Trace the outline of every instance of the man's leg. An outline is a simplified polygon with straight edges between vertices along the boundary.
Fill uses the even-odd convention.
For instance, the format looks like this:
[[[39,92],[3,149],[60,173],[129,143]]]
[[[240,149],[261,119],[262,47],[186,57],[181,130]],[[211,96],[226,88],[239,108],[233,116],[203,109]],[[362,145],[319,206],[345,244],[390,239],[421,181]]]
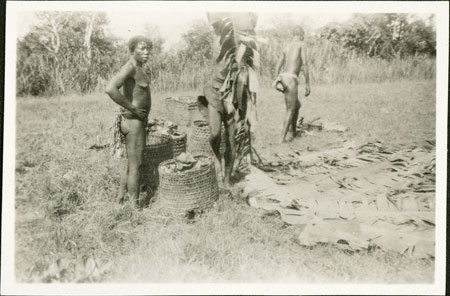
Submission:
[[[117,198],[117,202],[121,203],[124,201],[127,190],[128,172],[128,160],[125,167],[121,174],[119,191],[118,194]]]
[[[126,136],[127,151],[128,161],[128,171],[127,190],[130,197],[138,206],[139,204],[140,180],[141,168],[144,150],[145,146],[146,136],[144,125],[142,121],[135,119],[125,119],[125,125],[129,131]]]
[[[281,142],[282,143],[286,141],[286,137],[290,126],[294,118],[296,112],[298,117],[298,104],[297,106],[298,100],[298,88],[297,83],[292,78],[287,81],[283,81],[283,85],[285,85],[285,95],[286,113],[283,124]]]
[[[127,192],[127,187],[128,175],[129,167],[128,160],[127,158],[124,168],[121,173],[119,190],[117,198],[117,202],[121,203],[125,201],[126,194]],[[129,131],[128,131],[127,127],[124,123],[125,118],[124,120],[123,117],[120,122],[120,131],[125,137],[125,139]]]
[[[197,100],[198,108],[199,113],[201,114],[203,118],[209,122],[208,105],[209,104],[205,96],[198,96]]]
[[[225,188],[231,188],[231,181],[230,181],[234,163],[235,159],[235,135],[236,125],[234,119],[230,120],[227,120],[225,124],[226,146],[224,155],[225,165],[225,169],[224,184]]]
[[[296,103],[294,108],[294,112],[293,117],[291,123],[292,134],[294,138],[297,136],[297,123],[299,112],[301,105],[300,101],[297,96]]]
[[[208,117],[210,130],[210,134],[209,141],[216,158],[216,166],[219,170],[221,175],[223,174],[222,170],[220,150],[221,134],[221,113],[212,106],[208,104]]]

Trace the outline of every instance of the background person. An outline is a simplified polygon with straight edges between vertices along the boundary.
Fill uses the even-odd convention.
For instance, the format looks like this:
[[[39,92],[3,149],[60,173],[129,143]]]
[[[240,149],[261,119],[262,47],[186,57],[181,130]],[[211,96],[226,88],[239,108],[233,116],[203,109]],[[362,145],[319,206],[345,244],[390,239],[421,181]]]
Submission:
[[[304,30],[299,26],[296,30],[293,40],[285,48],[276,65],[276,71],[277,77],[273,83],[273,87],[284,94],[286,107],[286,113],[283,124],[280,143],[285,142],[289,128],[291,128],[293,138],[296,137],[296,125],[301,104],[298,95],[298,76],[301,70],[303,72],[305,79],[305,97],[310,94],[310,88],[308,62],[306,55],[306,47],[304,41]],[[281,74],[280,71],[285,64],[285,69]]]

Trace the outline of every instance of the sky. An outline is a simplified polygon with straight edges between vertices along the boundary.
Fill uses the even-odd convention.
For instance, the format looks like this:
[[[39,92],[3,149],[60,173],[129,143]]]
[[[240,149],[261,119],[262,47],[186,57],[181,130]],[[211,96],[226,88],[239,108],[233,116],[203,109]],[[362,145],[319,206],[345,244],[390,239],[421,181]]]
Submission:
[[[420,2],[405,4],[391,4],[376,2],[321,2],[281,1],[277,2],[267,1],[190,1],[183,2],[177,1],[87,1],[83,2],[77,1],[28,1],[17,4],[22,5],[17,14],[17,26],[16,36],[20,38],[28,32],[31,25],[35,23],[34,11],[39,10],[93,11],[105,11],[110,22],[109,27],[111,33],[126,40],[135,35],[142,34],[146,23],[158,26],[161,34],[165,40],[165,49],[169,48],[179,41],[181,36],[195,19],[206,19],[206,11],[250,11],[258,13],[258,21],[257,30],[271,25],[272,18],[276,16],[290,14],[295,22],[305,23],[313,30],[333,21],[340,22],[349,19],[354,12],[366,13],[391,12],[427,13],[427,9],[431,11],[429,5]]]
[[[157,14],[150,17],[146,17],[146,13],[134,13],[124,16],[119,12],[107,12],[110,22],[110,26],[113,33],[123,38],[127,39],[134,35],[141,33],[145,23],[156,24],[159,28],[161,33],[165,38],[167,44],[172,44],[179,40],[182,33],[185,32],[194,19],[200,19],[207,20],[205,11],[196,11],[188,13],[181,11]],[[307,18],[310,20],[309,25],[313,28],[317,28],[331,21],[341,21],[349,18],[352,14],[341,14],[337,15],[327,14],[323,14],[319,16],[315,15],[308,15],[292,14],[293,20],[299,20]],[[258,14],[258,21],[257,30],[271,25],[271,19],[277,14],[264,12]]]

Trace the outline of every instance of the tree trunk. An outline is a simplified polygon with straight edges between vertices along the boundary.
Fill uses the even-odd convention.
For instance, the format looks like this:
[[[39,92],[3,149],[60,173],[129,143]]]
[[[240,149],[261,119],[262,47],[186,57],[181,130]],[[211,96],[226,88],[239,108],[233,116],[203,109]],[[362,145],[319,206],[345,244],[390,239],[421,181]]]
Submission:
[[[85,34],[84,42],[84,46],[86,49],[86,53],[88,60],[88,62],[90,65],[92,56],[91,43],[91,38],[93,30],[96,14],[94,13],[92,13],[88,21]]]

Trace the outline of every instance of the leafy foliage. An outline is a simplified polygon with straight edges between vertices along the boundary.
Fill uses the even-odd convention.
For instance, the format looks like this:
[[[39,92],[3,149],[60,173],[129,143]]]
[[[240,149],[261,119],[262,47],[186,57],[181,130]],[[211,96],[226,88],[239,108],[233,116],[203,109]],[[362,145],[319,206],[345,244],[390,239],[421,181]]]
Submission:
[[[274,19],[273,26],[257,32],[268,41],[262,44],[260,49],[261,59],[261,77],[265,78],[274,79],[276,62],[282,50],[283,45],[287,42],[294,31],[296,26],[301,25],[306,31],[305,41],[308,49],[307,55],[310,73],[310,80],[314,84],[373,82],[380,82],[404,79],[432,79],[435,74],[435,31],[433,25],[434,15],[430,16],[429,20],[416,18],[412,15],[390,14],[362,14],[354,16],[344,23],[330,23],[314,32],[309,29],[304,20],[294,21],[288,17],[281,19]]]
[[[17,79],[18,83],[17,88],[18,94],[26,94],[39,95],[53,93],[65,93],[68,89],[83,93],[94,89],[98,84],[99,79],[106,79],[111,70],[116,64],[113,54],[116,50],[117,39],[106,34],[104,30],[108,23],[106,15],[102,13],[66,12],[43,12],[36,14],[41,21],[22,40],[18,40]]]
[[[209,62],[213,56],[213,50],[212,46],[214,39],[213,31],[210,27],[206,22],[201,20],[197,20],[192,23],[190,28],[181,36],[185,44],[184,54],[190,57],[192,61],[199,64],[203,66]]]
[[[208,18],[219,38],[220,51],[216,61],[218,63],[223,62],[221,73],[226,77],[219,91],[222,96],[227,113],[233,115],[236,122],[236,153],[241,157],[251,151],[250,132],[252,128],[252,124],[257,124],[251,120],[257,119],[255,115],[250,114],[256,111],[255,107],[256,103],[256,94],[258,86],[257,72],[260,64],[255,30],[257,15],[250,13],[208,13]]]
[[[404,14],[399,14],[389,13],[387,14],[355,14],[352,19],[341,24],[329,24],[321,29],[320,36],[333,42],[342,44],[345,48],[371,57],[392,58],[397,56],[402,57],[410,55],[423,54],[435,55],[435,34],[431,26],[427,26],[423,19],[411,20],[411,16]]]
[[[217,63],[223,62],[223,68],[221,73],[225,74],[226,78],[220,91],[228,106],[228,109],[231,113],[236,106],[241,111],[245,112],[245,99],[249,99],[256,91],[257,80],[255,71],[259,70],[259,54],[257,50],[256,38],[256,34],[254,30],[256,23],[257,16],[253,14],[234,14],[224,15],[222,18],[214,19],[214,15],[208,13],[208,17],[214,28],[215,33],[219,36],[220,52],[216,60]]]

